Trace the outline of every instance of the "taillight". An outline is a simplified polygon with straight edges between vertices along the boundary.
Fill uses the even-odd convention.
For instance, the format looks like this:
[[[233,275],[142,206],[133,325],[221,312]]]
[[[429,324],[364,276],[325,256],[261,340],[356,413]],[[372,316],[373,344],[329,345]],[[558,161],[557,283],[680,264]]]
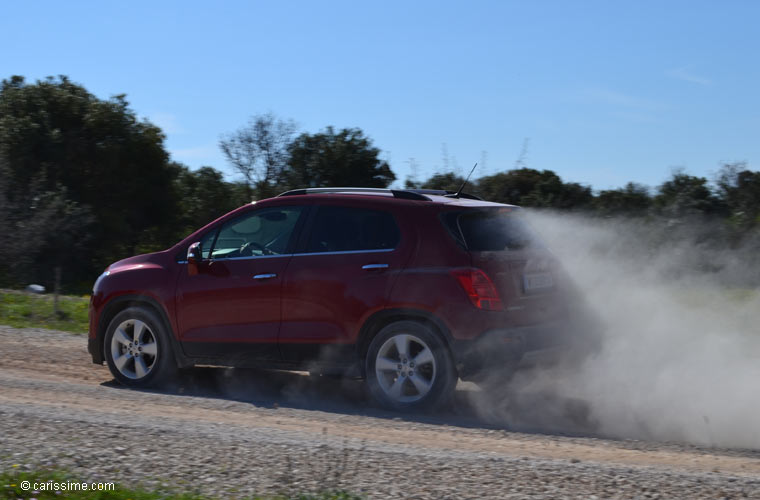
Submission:
[[[485,273],[479,269],[451,270],[452,275],[456,278],[474,305],[479,309],[488,310],[499,311],[503,309],[502,302],[496,289],[493,283]]]

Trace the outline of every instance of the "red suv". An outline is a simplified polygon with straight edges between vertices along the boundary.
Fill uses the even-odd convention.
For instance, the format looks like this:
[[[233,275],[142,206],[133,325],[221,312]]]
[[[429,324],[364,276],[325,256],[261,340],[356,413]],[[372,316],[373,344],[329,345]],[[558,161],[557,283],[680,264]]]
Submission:
[[[365,378],[371,394],[382,406],[398,409],[416,409],[440,404],[452,393],[458,378],[482,381],[493,374],[506,378],[521,362],[565,347],[578,334],[575,296],[551,253],[545,248],[523,220],[520,208],[442,191],[341,188],[319,188],[292,191],[236,209],[199,230],[167,250],[128,258],[110,265],[95,283],[91,301],[88,348],[94,363],[107,363],[114,377],[122,384],[143,387],[169,380],[179,369],[197,364],[306,370]]]

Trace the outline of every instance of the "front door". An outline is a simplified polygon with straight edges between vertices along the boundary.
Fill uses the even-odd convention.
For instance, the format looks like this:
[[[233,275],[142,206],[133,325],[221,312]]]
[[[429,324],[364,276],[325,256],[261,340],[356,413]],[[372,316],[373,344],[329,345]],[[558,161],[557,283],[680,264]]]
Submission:
[[[207,233],[201,241],[203,259],[197,275],[191,276],[185,271],[179,279],[177,298],[177,317],[182,347],[186,354],[193,357],[224,358],[232,365],[244,365],[248,360],[267,359],[279,359],[277,340],[281,319],[281,289],[285,272],[292,257],[290,252],[304,211],[303,207],[272,207],[252,210],[225,223]]]

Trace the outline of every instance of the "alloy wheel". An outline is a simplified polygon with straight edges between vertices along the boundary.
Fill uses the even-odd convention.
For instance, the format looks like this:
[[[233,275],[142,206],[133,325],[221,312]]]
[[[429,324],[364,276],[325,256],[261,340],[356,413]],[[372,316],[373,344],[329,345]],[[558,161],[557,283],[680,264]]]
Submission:
[[[111,341],[111,353],[114,366],[124,376],[130,379],[137,380],[142,379],[149,375],[155,366],[158,358],[158,346],[155,335],[145,322],[135,319],[129,319],[121,323],[114,332]]]
[[[391,400],[398,403],[410,403],[420,400],[428,394],[434,385],[436,374],[436,364],[432,349],[425,342],[418,337],[410,334],[398,333],[387,340],[379,349],[375,361],[375,374],[380,387]]]

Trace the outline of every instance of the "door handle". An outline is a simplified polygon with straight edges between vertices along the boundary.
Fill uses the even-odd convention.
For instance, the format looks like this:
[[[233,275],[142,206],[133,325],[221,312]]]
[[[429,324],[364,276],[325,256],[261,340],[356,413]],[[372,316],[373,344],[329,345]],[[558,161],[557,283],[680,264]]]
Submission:
[[[363,271],[364,270],[370,270],[385,269],[389,267],[389,265],[387,264],[381,263],[377,263],[375,264],[367,264],[362,266]]]
[[[264,280],[274,278],[278,275],[274,273],[267,273],[265,274],[261,274],[255,275],[254,274],[253,279],[258,280]]]

